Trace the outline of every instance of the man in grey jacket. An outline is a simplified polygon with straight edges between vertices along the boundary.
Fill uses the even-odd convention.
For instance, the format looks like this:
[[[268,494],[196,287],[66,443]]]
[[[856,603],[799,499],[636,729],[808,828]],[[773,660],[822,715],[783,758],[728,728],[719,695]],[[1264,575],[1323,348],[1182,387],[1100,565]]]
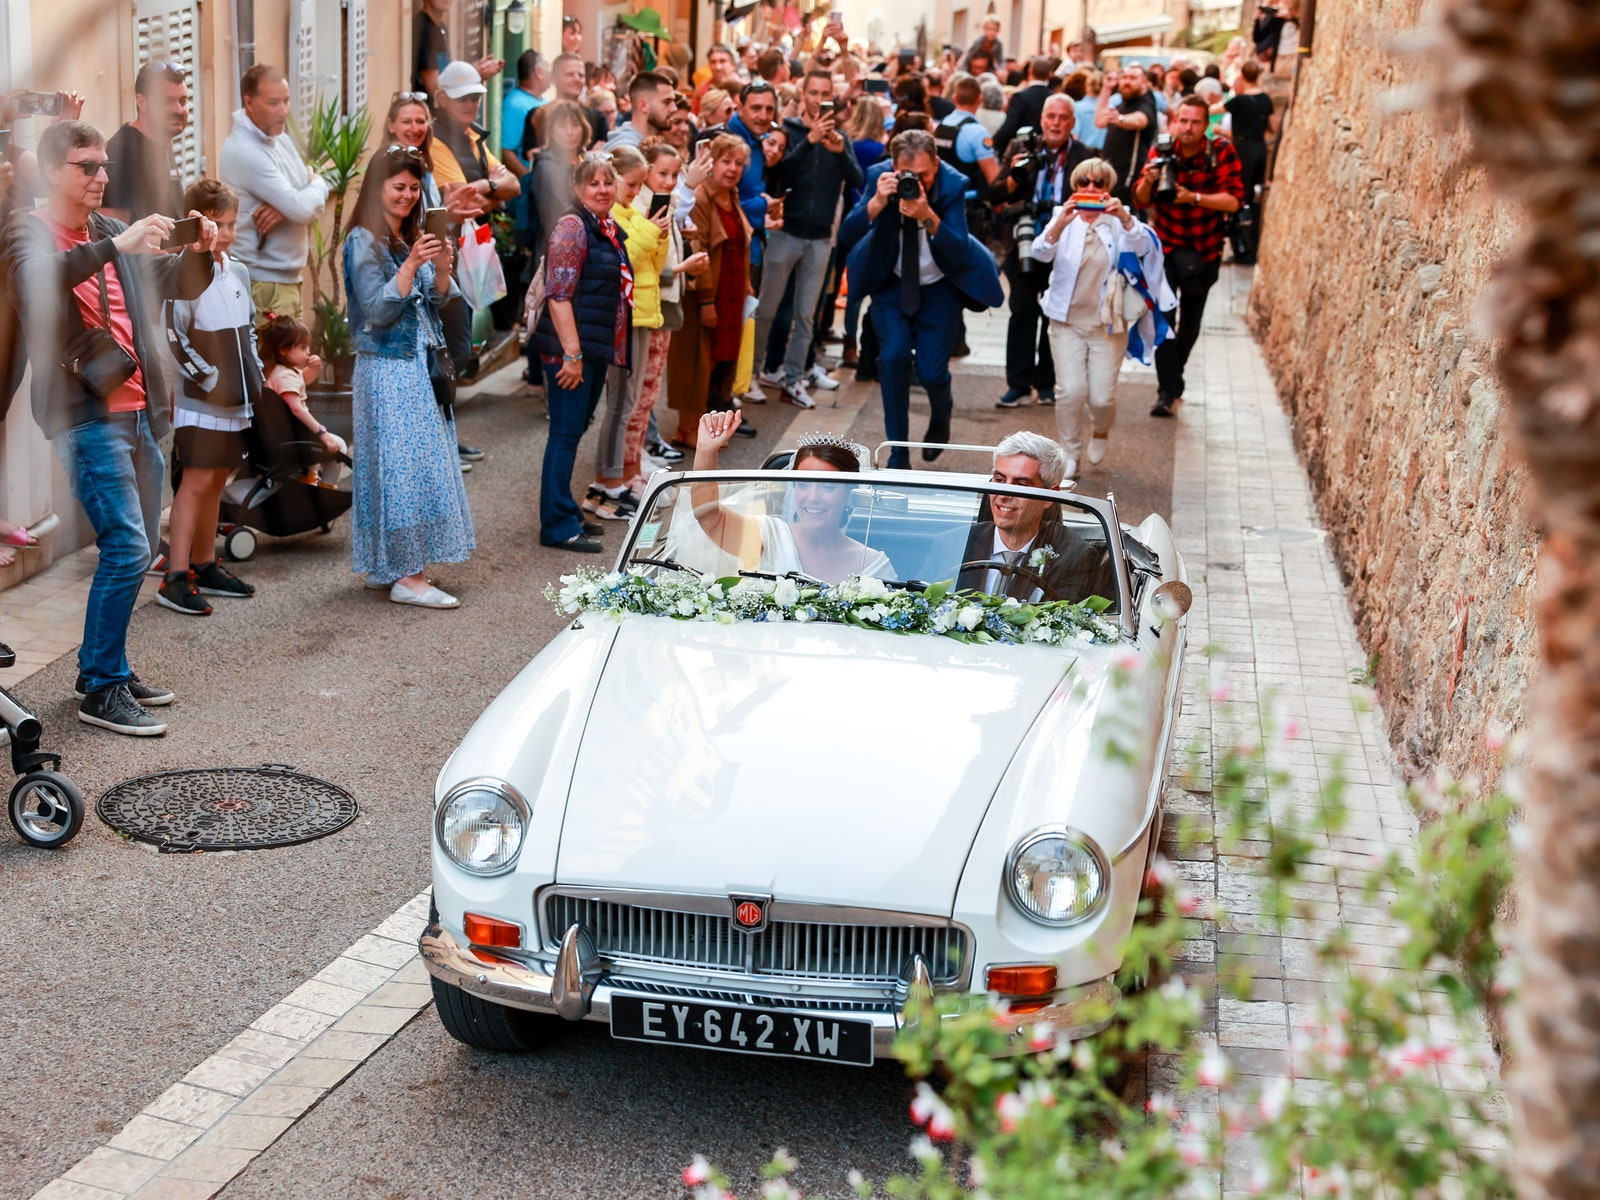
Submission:
[[[260,63],[248,70],[241,81],[243,107],[233,113],[233,127],[220,152],[219,177],[239,195],[238,236],[232,254],[250,270],[252,298],[258,313],[303,318],[302,276],[309,257],[310,227],[319,217],[329,196],[328,184],[308,170],[291,138],[285,134],[289,113],[289,85],[281,69]]]
[[[31,362],[33,415],[57,452],[96,535],[99,558],[86,609],[77,685],[80,721],[120,733],[143,736],[164,734],[167,726],[144,707],[171,703],[173,692],[141,682],[129,667],[126,652],[127,629],[139,588],[157,542],[164,463],[156,440],[171,428],[154,317],[163,299],[197,299],[211,283],[215,224],[201,216],[199,239],[179,254],[162,253],[175,222],[166,215],[152,214],[129,226],[99,215],[107,178],[105,138],[92,124],[69,121],[51,125],[41,136],[36,155],[49,192],[43,206],[14,216],[6,232],[4,257],[7,281],[17,296]]]

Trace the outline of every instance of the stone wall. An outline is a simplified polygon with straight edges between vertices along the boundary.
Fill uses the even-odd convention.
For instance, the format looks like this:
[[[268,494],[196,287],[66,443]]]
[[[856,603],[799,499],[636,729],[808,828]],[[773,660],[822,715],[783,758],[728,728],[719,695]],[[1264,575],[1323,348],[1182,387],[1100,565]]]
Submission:
[[[1428,113],[1385,115],[1418,79],[1418,68],[1389,51],[1389,38],[1418,22],[1419,0],[1349,0],[1319,8],[1313,57],[1304,62],[1276,168],[1250,314],[1290,414],[1366,647],[1376,660],[1376,680],[1395,746],[1408,772],[1439,764],[1458,773],[1492,768],[1483,744],[1486,728],[1519,726],[1525,687],[1537,656],[1532,601],[1539,538],[1522,515],[1523,474],[1504,437],[1490,344],[1476,331],[1473,318],[1494,263],[1517,232],[1518,214],[1491,199],[1480,175],[1466,164],[1466,132]]]

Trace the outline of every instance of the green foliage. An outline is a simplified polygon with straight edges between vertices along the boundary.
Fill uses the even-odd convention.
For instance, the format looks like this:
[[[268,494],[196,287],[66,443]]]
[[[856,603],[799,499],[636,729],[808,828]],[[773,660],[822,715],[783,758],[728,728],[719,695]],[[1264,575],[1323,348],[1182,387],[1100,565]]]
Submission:
[[[1074,1043],[994,1007],[945,998],[933,1013],[912,1011],[896,1045],[917,1085],[912,1107],[918,1172],[892,1178],[878,1188],[854,1175],[857,1193],[928,1200],[1158,1200],[1219,1194],[1224,1164],[1254,1163],[1247,1190],[1262,1197],[1319,1196],[1428,1200],[1453,1193],[1479,1200],[1509,1198],[1505,1116],[1494,1107],[1498,1067],[1484,1045],[1485,1023],[1505,1000],[1506,986],[1496,916],[1510,882],[1512,801],[1447,780],[1412,793],[1413,804],[1438,814],[1422,833],[1413,863],[1395,855],[1358,867],[1328,864],[1347,818],[1346,787],[1336,774],[1311,804],[1298,804],[1262,741],[1220,751],[1212,776],[1219,850],[1257,857],[1265,919],[1300,937],[1328,896],[1328,878],[1358,884],[1368,906],[1384,909],[1397,945],[1382,968],[1341,921],[1317,945],[1332,994],[1294,1034],[1294,1076],[1246,1086],[1222,1051],[1201,1037],[1201,997],[1179,977],[1142,992],[1135,985],[1163,975],[1205,908],[1158,859],[1117,979],[1125,993],[1105,1031]],[[1143,1066],[1140,1051],[1182,1061],[1184,1085],[1176,1095],[1152,1094],[1141,1108],[1126,1098],[1122,1077]],[[727,1180],[699,1160],[684,1182],[697,1200],[731,1200]],[[797,1196],[786,1154],[770,1167],[760,1195],[773,1200]],[[1251,981],[1237,976],[1223,980],[1233,997],[1249,998]]]
[[[353,354],[353,340],[347,317],[343,307],[333,297],[319,294],[314,303],[314,317],[313,340],[316,351],[327,362]]]
[[[336,350],[338,324],[323,319],[324,310],[343,314],[344,300],[340,277],[340,257],[345,233],[345,210],[348,192],[360,177],[373,122],[364,104],[348,115],[343,112],[336,96],[317,100],[308,125],[302,131],[291,114],[291,131],[309,168],[328,184],[333,216],[325,235],[320,222],[312,229],[311,271],[318,321],[317,352],[328,358],[345,351]],[[335,341],[323,340],[327,335],[323,331],[332,332]],[[324,290],[324,274],[329,284]]]

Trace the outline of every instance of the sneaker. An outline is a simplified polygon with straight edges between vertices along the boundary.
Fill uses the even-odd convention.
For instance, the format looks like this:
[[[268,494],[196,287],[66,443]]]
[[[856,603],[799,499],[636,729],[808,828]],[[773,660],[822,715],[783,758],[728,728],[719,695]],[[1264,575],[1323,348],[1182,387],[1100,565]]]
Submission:
[[[143,706],[148,707],[164,706],[172,703],[175,698],[175,693],[168,689],[145,684],[135,675],[131,675],[125,686],[136,701]],[[74,694],[80,701],[87,698],[86,677],[80,673],[75,683]]]
[[[1053,390],[1043,390],[1038,393],[1037,400],[1038,404],[1044,406],[1052,406],[1056,403]]]
[[[1065,459],[1064,479],[1073,479],[1077,477],[1079,469],[1079,464],[1077,459],[1069,457]]]
[[[1168,418],[1175,416],[1175,405],[1181,401],[1181,397],[1177,398],[1158,397],[1157,401],[1150,411],[1151,417]]]
[[[801,409],[815,409],[815,401],[811,398],[806,389],[806,384],[802,379],[785,384],[782,391],[782,398],[787,402]]]
[[[781,366],[772,370],[762,370],[757,377],[760,382],[780,389],[785,381],[784,370]]]
[[[734,398],[737,402],[760,405],[767,403],[766,394],[760,385],[753,383],[749,391]]]
[[[461,473],[464,474],[471,472],[474,467],[474,463],[464,460],[459,460],[459,465]]]
[[[459,599],[431,584],[422,592],[418,592],[397,580],[390,589],[389,598],[391,602],[422,607],[445,609],[459,607]]]
[[[806,384],[827,391],[837,390],[840,386],[839,382],[832,377],[819,362],[813,366],[806,377]]]
[[[680,462],[685,456],[684,452],[664,441],[658,441],[648,446],[648,453],[654,458],[665,463],[673,463]]]
[[[1107,455],[1109,438],[1104,436],[1091,436],[1087,450],[1087,460],[1092,465],[1098,465],[1104,461]]]
[[[458,455],[460,459],[469,462],[479,462],[485,457],[485,452],[480,449],[474,448],[458,442]]]
[[[600,554],[604,548],[601,542],[580,534],[563,542],[541,542],[542,545],[553,548],[583,553]]]
[[[211,563],[198,565],[193,569],[198,589],[203,595],[243,598],[255,596],[255,587],[236,577],[214,559]]]
[[[162,606],[186,615],[207,616],[212,613],[212,608],[200,594],[196,581],[196,574],[192,569],[182,573],[171,572],[166,575],[163,583],[157,594],[157,599]]]
[[[1001,409],[1012,409],[1024,406],[1030,395],[1029,390],[1017,388],[1009,388],[996,402],[995,407]]]
[[[167,731],[167,725],[145,710],[134,698],[127,685],[114,685],[87,695],[78,708],[78,719],[85,723],[130,736],[161,736]]]
[[[629,521],[637,510],[638,501],[625,485],[615,489],[608,489],[591,484],[582,505],[583,509],[604,520]]]

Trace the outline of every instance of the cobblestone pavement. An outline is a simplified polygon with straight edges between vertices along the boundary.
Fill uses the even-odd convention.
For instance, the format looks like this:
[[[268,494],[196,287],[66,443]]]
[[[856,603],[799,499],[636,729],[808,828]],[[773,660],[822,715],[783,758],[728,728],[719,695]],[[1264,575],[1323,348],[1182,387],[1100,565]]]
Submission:
[[[349,924],[334,887],[315,944],[328,955],[240,1021],[216,1020],[194,1044],[218,1049],[120,1092],[93,1127],[113,1136],[47,1183],[30,1166],[28,1189],[0,1182],[0,1196],[35,1194],[52,1200],[227,1196],[421,1196],[457,1192],[605,1197],[674,1194],[675,1172],[693,1151],[711,1154],[745,1185],[774,1146],[789,1145],[805,1164],[796,1181],[810,1195],[847,1195],[842,1175],[851,1166],[878,1177],[906,1167],[905,1082],[893,1065],[846,1077],[808,1064],[643,1050],[610,1042],[603,1029],[584,1027],[532,1059],[473,1054],[451,1043],[431,1016],[406,1024],[428,1001],[412,943],[427,901],[415,895],[380,924]],[[1290,1031],[1331,979],[1312,957],[1313,939],[1340,923],[1377,949],[1389,943],[1384,911],[1351,894],[1337,868],[1415,842],[1415,824],[1395,788],[1381,722],[1366,690],[1349,682],[1364,662],[1269,375],[1239,319],[1249,274],[1226,270],[1192,368],[1189,400],[1173,423],[1145,419],[1147,373],[1126,373],[1118,438],[1107,476],[1132,521],[1152,508],[1169,513],[1195,589],[1180,741],[1199,746],[1195,774],[1172,794],[1171,810],[1208,825],[1211,749],[1256,730],[1269,702],[1299,719],[1306,734],[1280,757],[1307,797],[1315,792],[1335,756],[1343,760],[1352,822],[1309,869],[1321,908],[1280,937],[1262,933],[1251,859],[1217,854],[1210,843],[1167,848],[1193,889],[1214,897],[1224,914],[1187,943],[1186,975],[1210,985],[1218,961],[1241,955],[1256,979],[1250,1000],[1212,1003],[1208,1029],[1246,1077],[1281,1076],[1293,1065]],[[874,391],[861,386],[800,415],[775,404],[751,411],[764,447],[808,429],[881,430]],[[1004,313],[971,322],[973,354],[958,372],[958,436],[991,428]],[[427,743],[449,745],[475,714],[471,697],[499,689],[493,680],[454,690]],[[388,861],[382,894],[425,886],[420,843],[397,854],[386,844],[363,847]],[[500,564],[521,572],[524,591],[562,564],[543,554]],[[998,418],[1049,431],[1049,410],[1032,408]],[[1147,1065],[1149,1087],[1171,1086],[1175,1064],[1155,1059]],[[155,1075],[183,1057],[181,1044],[144,1066]],[[406,816],[397,832],[415,841],[426,829]],[[314,885],[289,898],[300,907],[319,903]],[[337,870],[339,859],[307,855],[321,871]],[[1229,1164],[1228,1187],[1239,1186],[1244,1164]],[[34,1112],[49,1110],[49,1091],[30,1098]],[[1209,661],[1197,652],[1210,640],[1224,648]],[[554,628],[547,620],[533,627],[535,645]],[[82,750],[105,758],[107,738]]]

